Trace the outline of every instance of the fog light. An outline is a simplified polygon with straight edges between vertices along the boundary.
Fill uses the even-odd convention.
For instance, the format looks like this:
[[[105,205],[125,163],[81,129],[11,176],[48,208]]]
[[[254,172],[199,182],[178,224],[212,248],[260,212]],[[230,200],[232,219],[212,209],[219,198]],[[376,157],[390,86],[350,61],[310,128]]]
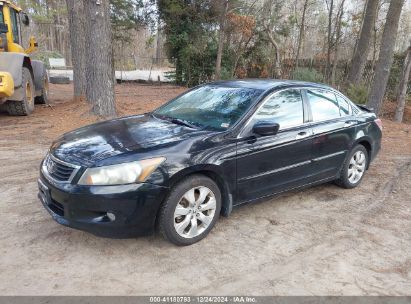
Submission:
[[[106,215],[109,219],[111,222],[115,221],[115,217],[116,218],[114,214],[110,212],[107,212]]]

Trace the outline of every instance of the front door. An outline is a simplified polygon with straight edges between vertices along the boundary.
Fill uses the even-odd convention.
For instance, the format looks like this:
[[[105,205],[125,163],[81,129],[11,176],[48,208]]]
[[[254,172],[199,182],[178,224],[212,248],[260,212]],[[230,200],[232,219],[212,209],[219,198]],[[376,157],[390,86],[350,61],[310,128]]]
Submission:
[[[300,89],[288,89],[276,92],[266,98],[250,120],[244,130],[240,134],[240,140],[237,145],[237,202],[242,203],[283,191],[304,184],[311,173],[311,162],[312,132],[306,121],[303,101]],[[259,122],[274,122],[280,125],[279,131],[276,135],[262,136],[253,134],[252,127]]]

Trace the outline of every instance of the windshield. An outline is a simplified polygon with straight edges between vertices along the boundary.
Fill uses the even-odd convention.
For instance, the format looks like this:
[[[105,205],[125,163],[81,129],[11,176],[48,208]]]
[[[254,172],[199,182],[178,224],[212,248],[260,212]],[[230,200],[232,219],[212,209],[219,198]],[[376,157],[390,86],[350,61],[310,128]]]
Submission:
[[[237,122],[240,118],[263,91],[257,89],[245,88],[225,87],[209,85],[205,85],[192,90],[181,96],[176,98],[154,112],[154,114],[163,118],[181,122],[202,128],[217,130],[225,130]]]

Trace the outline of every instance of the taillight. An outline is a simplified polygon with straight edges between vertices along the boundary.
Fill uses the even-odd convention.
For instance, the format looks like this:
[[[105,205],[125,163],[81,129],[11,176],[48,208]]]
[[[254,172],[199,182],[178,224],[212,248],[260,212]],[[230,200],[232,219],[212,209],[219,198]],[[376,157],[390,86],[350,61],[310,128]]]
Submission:
[[[374,120],[377,125],[380,129],[382,132],[383,128],[383,127],[381,119],[376,119]]]

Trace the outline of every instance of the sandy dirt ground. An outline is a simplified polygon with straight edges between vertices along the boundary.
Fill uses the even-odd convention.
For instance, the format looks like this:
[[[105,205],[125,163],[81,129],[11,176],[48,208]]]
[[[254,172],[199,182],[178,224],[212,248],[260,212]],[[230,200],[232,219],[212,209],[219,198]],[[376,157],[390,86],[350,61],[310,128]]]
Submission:
[[[221,219],[206,239],[192,246],[182,248],[171,245],[159,236],[121,240],[105,239],[58,225],[51,218],[37,198],[37,186],[38,166],[52,139],[66,131],[96,121],[88,112],[87,104],[70,101],[72,86],[54,85],[51,89],[51,106],[38,106],[31,117],[12,117],[0,113],[0,249],[0,295],[9,295],[239,295],[411,295],[411,125],[399,124],[384,120],[384,137],[382,151],[367,173],[360,187],[352,190],[343,190],[332,183],[286,194],[258,204],[244,206],[235,210],[230,217]],[[176,87],[128,84],[116,87],[119,116],[151,110],[185,89]]]

